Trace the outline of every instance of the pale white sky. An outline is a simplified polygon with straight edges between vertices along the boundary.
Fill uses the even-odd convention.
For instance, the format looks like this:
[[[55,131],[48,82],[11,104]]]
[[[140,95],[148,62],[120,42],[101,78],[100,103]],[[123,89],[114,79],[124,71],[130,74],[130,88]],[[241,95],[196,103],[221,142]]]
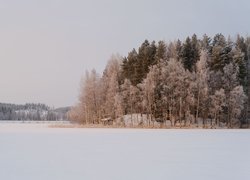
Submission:
[[[174,40],[178,38],[182,39],[187,36],[196,33],[199,37],[205,33],[212,35],[220,32],[226,35],[230,34],[233,36],[240,32],[243,36],[248,35],[250,28],[249,20],[250,14],[250,0],[244,0],[231,1],[223,0],[129,0],[123,1],[111,0],[0,0],[0,102],[16,103],[35,102],[40,102],[56,107],[72,105],[77,102],[80,78],[86,69],[96,68],[101,73],[112,53],[119,53],[125,56],[133,47],[137,48],[145,39],[154,40]]]

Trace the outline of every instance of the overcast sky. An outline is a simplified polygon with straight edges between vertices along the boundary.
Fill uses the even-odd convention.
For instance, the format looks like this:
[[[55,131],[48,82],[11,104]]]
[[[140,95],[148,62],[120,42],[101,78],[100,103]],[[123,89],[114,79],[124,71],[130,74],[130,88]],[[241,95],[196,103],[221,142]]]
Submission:
[[[56,107],[73,105],[77,100],[80,79],[86,69],[94,68],[101,73],[112,53],[119,53],[125,56],[132,48],[136,48],[146,39],[151,40],[174,40],[178,38],[182,39],[187,36],[195,33],[200,37],[205,33],[212,35],[220,32],[226,35],[230,34],[234,37],[238,32],[244,36],[248,35],[250,28],[249,18],[250,14],[250,0],[244,0],[231,1],[225,0],[147,0],[127,0],[121,1],[113,0],[23,0],[0,0],[0,102],[15,103],[40,102]]]

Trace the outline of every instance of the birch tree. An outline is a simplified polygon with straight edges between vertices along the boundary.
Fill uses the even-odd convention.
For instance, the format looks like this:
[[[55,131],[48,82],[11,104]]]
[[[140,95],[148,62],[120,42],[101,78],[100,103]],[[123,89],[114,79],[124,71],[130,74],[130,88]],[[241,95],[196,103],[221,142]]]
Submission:
[[[233,127],[233,123],[241,122],[239,120],[241,113],[244,108],[244,104],[246,99],[246,96],[243,90],[243,87],[241,86],[236,86],[231,92],[230,90],[230,94],[228,102],[229,111],[228,111],[230,119],[229,120],[229,127]]]
[[[161,98],[160,84],[161,82],[161,65],[163,65],[163,62],[159,62],[158,64],[151,67],[149,72],[147,75],[147,76],[142,85],[144,101],[144,104],[147,108],[147,114],[149,121],[148,120],[148,125],[150,125],[150,122],[153,121],[153,117],[156,118],[162,118],[162,103],[159,101],[163,100]]]
[[[219,121],[220,115],[223,111],[223,107],[225,106],[225,101],[226,97],[224,89],[219,89],[221,90],[216,90],[214,94],[210,96],[210,104],[209,113],[211,117],[211,127],[213,124],[213,118],[217,126]]]
[[[196,64],[196,102],[195,119],[195,123],[197,123],[197,120],[199,116],[199,112],[201,111],[205,111],[206,106],[208,98],[208,76],[209,72],[207,64],[208,60],[208,55],[205,51],[201,51],[200,59]],[[204,112],[203,113],[204,115]]]
[[[163,99],[165,99],[167,104],[168,104],[168,109],[170,120],[173,125],[178,121],[181,123],[183,119],[186,120],[185,116],[186,114],[190,109],[191,101],[189,101],[192,94],[190,90],[190,84],[192,79],[191,74],[190,72],[185,70],[181,62],[180,62],[175,59],[170,59],[167,63],[166,67],[162,69],[163,92],[164,96]]]
[[[119,85],[119,77],[121,60],[122,58],[118,55],[113,55],[110,59],[105,69],[102,79],[102,84],[103,86],[102,90],[102,94],[104,101],[103,100],[104,112],[104,117],[111,117],[112,119],[116,119],[118,114],[116,111],[117,109],[118,108],[113,105],[116,104],[118,99],[115,99],[115,97],[119,94],[120,90]]]

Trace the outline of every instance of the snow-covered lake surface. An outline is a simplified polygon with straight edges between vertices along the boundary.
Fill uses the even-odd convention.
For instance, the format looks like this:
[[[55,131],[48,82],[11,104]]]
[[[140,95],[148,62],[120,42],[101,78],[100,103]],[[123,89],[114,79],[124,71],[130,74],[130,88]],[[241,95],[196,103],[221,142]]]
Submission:
[[[100,129],[66,128],[49,128],[45,126],[33,126],[26,124],[27,125],[0,126],[0,180],[169,180],[250,180],[250,130],[173,130],[119,129]]]

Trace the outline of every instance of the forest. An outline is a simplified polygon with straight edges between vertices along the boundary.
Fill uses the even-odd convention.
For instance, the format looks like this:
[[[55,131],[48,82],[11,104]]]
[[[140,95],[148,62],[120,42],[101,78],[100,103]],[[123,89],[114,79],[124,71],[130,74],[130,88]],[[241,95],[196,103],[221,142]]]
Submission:
[[[60,108],[54,109],[44,104],[38,103],[37,104],[33,103],[28,103],[21,105],[4,103],[0,103],[0,120],[23,120],[21,121],[30,120],[34,121],[47,120],[67,120],[67,113],[69,109],[70,108]]]
[[[249,102],[250,74],[249,70],[250,62],[250,37],[245,37],[238,35],[233,38],[230,36],[226,37],[222,34],[217,34],[213,37],[206,36],[206,34],[199,38],[194,34],[182,41],[178,40],[168,42],[162,41],[157,42],[145,40],[138,49],[133,48],[125,58],[119,55],[112,55],[102,75],[98,74],[94,69],[89,72],[87,71],[81,81],[81,88],[79,96],[79,101],[71,110],[69,114],[71,120],[83,124],[101,124],[107,121],[116,126],[143,127],[155,127],[156,123],[160,127],[192,127],[217,128],[221,127],[236,128],[249,127]],[[128,120],[130,116],[130,124],[126,123]]]

